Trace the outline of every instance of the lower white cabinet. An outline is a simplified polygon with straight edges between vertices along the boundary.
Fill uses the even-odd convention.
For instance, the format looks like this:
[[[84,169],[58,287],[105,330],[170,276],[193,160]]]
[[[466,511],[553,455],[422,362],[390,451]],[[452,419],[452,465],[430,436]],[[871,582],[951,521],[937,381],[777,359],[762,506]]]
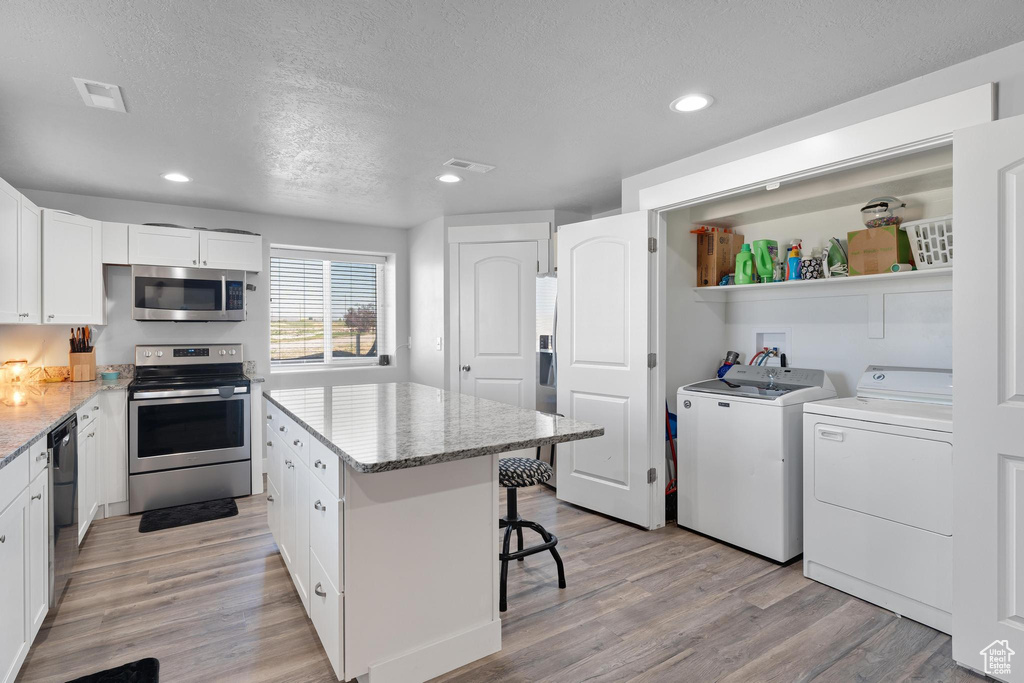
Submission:
[[[104,518],[128,513],[128,465],[127,442],[127,391],[120,389],[107,389],[99,393],[98,400],[99,409],[97,420],[103,420],[96,436],[98,453],[97,470],[99,474],[98,503],[103,506]]]
[[[29,525],[28,562],[28,597],[29,641],[33,639],[38,632],[47,614],[49,606],[49,569],[48,565],[49,547],[49,488],[48,471],[44,470],[33,479],[29,487],[28,518]]]
[[[21,491],[0,514],[0,579],[3,583],[3,588],[0,592],[0,683],[13,682],[26,656],[31,641],[28,605],[29,581],[30,526],[29,497],[28,487],[24,486]],[[0,477],[5,474],[6,469],[0,471]],[[24,453],[19,459],[25,459]]]
[[[100,444],[103,419],[100,415],[99,399],[96,397],[89,401],[83,408],[79,409],[78,435],[78,542],[81,544],[99,508],[102,483],[100,472]]]

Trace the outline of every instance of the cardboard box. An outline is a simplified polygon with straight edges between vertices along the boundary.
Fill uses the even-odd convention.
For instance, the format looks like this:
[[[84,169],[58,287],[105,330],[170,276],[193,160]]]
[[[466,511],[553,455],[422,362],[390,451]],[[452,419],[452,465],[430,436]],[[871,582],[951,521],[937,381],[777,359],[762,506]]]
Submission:
[[[849,276],[874,274],[890,272],[891,266],[897,263],[913,263],[913,255],[907,234],[896,225],[848,232],[848,244]]]
[[[717,286],[723,277],[734,272],[736,256],[739,252],[744,241],[743,236],[735,233],[715,232],[697,235],[697,286]]]

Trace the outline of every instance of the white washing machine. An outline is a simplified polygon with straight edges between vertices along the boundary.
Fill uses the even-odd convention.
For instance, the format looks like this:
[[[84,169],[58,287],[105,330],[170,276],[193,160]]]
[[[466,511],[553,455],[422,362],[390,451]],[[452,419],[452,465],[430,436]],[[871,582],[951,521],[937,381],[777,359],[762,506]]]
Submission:
[[[832,383],[822,370],[772,367],[732,366],[722,379],[712,379],[684,386],[678,390],[678,524],[782,563],[802,552],[802,440],[801,435],[802,403],[837,396]]]
[[[949,634],[951,630],[952,576],[952,372],[948,370],[869,366],[857,386],[857,397],[804,404],[804,575]]]

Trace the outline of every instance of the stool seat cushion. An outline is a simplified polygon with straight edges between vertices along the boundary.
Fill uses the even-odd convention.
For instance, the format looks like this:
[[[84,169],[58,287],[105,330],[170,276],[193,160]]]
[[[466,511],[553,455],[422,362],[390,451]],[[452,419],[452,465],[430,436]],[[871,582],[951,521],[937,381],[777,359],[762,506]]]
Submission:
[[[537,459],[520,457],[499,458],[499,485],[504,488],[531,486],[548,481],[553,474],[551,466]]]

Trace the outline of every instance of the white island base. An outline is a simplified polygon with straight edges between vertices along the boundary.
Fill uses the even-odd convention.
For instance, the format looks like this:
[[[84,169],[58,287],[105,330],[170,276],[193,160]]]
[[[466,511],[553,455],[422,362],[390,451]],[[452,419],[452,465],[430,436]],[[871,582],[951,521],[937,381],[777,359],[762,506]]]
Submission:
[[[408,383],[272,391],[265,395],[269,525],[296,588],[339,680],[357,679],[363,683],[404,683],[425,681],[500,650],[498,534],[498,453],[603,434],[599,426]]]
[[[429,679],[501,650],[501,624],[498,608],[498,516],[497,455],[374,474],[346,471],[345,599],[344,671],[335,670],[340,680],[357,675],[361,683],[403,683]]]

